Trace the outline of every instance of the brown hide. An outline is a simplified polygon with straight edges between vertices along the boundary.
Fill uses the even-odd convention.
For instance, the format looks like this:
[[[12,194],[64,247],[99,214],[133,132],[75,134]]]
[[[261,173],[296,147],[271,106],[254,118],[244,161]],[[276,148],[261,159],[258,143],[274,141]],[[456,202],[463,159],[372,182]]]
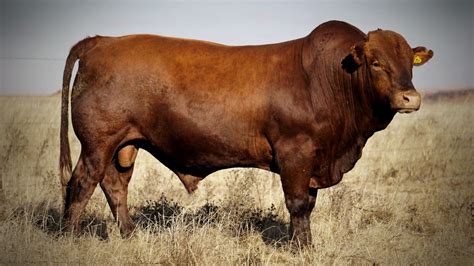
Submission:
[[[126,191],[137,149],[144,148],[178,175],[188,191],[195,191],[198,181],[217,170],[234,167],[255,167],[272,171],[281,175],[286,202],[291,218],[291,235],[303,244],[310,242],[309,215],[314,206],[317,188],[329,187],[339,182],[343,174],[351,169],[360,157],[363,146],[373,133],[386,127],[398,110],[412,111],[420,107],[416,103],[417,94],[411,83],[411,72],[415,50],[411,49],[400,35],[385,31],[365,34],[347,23],[332,21],[319,26],[307,37],[282,43],[253,46],[229,46],[206,42],[149,35],[135,35],[120,37],[99,37],[87,38],[73,47],[67,61],[64,78],[61,138],[61,168],[66,175],[71,168],[67,139],[67,112],[69,80],[74,62],[79,58],[79,67],[71,97],[72,120],[75,132],[82,145],[81,155],[67,187],[66,216],[72,227],[76,226],[79,217],[96,184],[100,183],[123,233],[129,234],[133,228],[126,205]],[[373,62],[374,58],[390,65],[382,74]],[[402,54],[395,58],[390,54],[393,49]],[[433,55],[420,48],[427,60]],[[414,100],[406,104],[407,91]]]

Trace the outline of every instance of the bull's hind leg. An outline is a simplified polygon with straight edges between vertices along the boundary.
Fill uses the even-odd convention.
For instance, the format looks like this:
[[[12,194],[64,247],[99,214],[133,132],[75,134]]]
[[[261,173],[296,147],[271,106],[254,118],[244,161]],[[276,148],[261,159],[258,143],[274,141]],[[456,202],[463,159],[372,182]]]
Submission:
[[[86,205],[99,181],[103,178],[105,170],[105,164],[106,158],[99,151],[92,153],[86,153],[82,151],[67,187],[67,193],[65,205],[65,212],[66,230],[75,232],[76,233],[80,231],[80,217],[84,210]]]
[[[123,237],[128,237],[133,233],[135,226],[129,214],[127,202],[128,185],[132,175],[134,163],[138,149],[132,145],[130,145],[121,149],[118,153],[115,161],[111,163],[107,168],[105,176],[100,185],[105,194],[111,210],[115,219],[117,222],[121,233]]]

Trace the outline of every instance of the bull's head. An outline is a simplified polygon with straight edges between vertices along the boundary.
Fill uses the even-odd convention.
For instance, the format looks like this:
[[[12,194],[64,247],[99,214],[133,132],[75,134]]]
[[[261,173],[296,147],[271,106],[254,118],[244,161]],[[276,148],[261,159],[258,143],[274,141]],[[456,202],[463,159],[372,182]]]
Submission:
[[[364,65],[367,70],[368,78],[378,103],[390,105],[391,110],[402,113],[409,113],[419,109],[421,101],[421,97],[412,84],[412,70],[413,66],[419,66],[424,64],[433,56],[433,52],[424,47],[411,48],[402,36],[392,31],[376,30],[369,33],[365,40],[354,45],[349,54],[342,62],[342,66],[346,71],[351,72]]]

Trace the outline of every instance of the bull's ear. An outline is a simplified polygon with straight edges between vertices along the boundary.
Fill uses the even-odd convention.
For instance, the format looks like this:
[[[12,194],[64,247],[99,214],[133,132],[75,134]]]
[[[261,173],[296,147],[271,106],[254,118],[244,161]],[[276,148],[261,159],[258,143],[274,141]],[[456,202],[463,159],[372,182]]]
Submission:
[[[363,62],[364,50],[363,48],[364,42],[361,42],[351,47],[351,51],[349,53],[341,62],[342,68],[349,73],[353,73],[355,71],[361,66]]]
[[[428,49],[425,47],[415,47],[417,48],[413,48],[414,56],[413,60],[413,64],[416,66],[418,66],[422,65],[428,61],[433,57],[433,51]]]

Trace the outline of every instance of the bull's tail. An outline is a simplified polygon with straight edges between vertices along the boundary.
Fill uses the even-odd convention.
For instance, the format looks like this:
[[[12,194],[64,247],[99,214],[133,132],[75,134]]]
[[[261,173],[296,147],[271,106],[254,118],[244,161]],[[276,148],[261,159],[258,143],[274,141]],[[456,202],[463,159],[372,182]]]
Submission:
[[[61,111],[60,143],[60,158],[59,162],[60,170],[60,180],[62,187],[62,195],[64,201],[66,198],[66,188],[72,173],[72,165],[68,135],[68,119],[69,91],[70,81],[75,63],[82,55],[86,51],[95,45],[97,41],[97,36],[92,38],[87,38],[81,41],[72,47],[68,56],[63,74],[62,96]]]

